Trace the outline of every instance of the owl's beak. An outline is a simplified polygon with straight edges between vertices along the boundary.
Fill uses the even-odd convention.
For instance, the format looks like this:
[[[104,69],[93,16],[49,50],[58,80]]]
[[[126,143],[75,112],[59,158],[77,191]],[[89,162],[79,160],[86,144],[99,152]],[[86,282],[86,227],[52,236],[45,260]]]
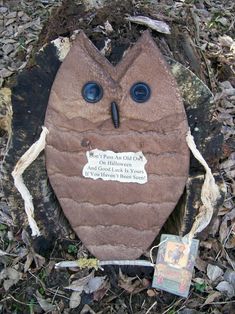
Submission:
[[[119,110],[117,105],[116,102],[112,102],[111,105],[111,110],[112,120],[115,128],[119,128]]]

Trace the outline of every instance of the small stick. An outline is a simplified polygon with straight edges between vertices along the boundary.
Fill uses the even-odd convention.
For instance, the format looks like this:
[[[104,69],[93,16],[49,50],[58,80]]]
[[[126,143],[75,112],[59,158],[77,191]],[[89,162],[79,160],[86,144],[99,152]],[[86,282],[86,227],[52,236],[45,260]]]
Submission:
[[[85,268],[85,267],[98,269],[108,265],[127,266],[135,266],[150,267],[154,267],[154,264],[148,261],[142,260],[117,260],[103,261],[99,261],[95,259],[87,259],[87,263],[83,263],[85,259],[79,259],[81,260],[69,261],[63,261],[55,264],[55,269],[62,268],[69,268],[76,267]],[[92,260],[90,264],[89,260]],[[80,261],[83,260],[82,262]]]

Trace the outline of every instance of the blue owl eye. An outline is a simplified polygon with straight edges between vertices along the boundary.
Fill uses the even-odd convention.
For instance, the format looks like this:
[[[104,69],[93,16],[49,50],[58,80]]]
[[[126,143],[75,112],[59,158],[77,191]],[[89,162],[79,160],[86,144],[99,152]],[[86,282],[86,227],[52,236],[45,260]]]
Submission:
[[[151,90],[149,86],[145,83],[141,82],[137,82],[139,83],[135,83],[131,88],[130,91],[131,98],[136,102],[141,103],[145,102],[149,99],[151,94]]]
[[[82,91],[82,95],[85,100],[90,103],[95,103],[99,101],[100,101],[103,96],[103,88],[98,83],[94,82],[88,82],[83,86]]]

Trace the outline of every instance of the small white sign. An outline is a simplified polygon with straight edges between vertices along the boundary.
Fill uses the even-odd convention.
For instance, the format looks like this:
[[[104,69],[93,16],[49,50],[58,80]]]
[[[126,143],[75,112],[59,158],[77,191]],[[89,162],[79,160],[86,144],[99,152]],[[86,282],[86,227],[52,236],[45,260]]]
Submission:
[[[128,152],[116,153],[112,151],[103,151],[96,149],[93,150],[89,151],[88,150],[86,154],[88,162],[84,167],[82,173],[84,177],[94,179],[101,179],[107,181],[114,181],[143,184],[147,182],[147,174],[144,167],[147,162],[147,160],[142,152]]]

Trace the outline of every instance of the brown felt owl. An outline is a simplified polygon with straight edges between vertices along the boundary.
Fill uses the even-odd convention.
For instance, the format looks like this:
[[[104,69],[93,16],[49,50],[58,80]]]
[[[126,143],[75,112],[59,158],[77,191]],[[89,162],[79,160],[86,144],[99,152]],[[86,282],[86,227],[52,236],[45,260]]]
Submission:
[[[90,252],[101,260],[116,259],[136,259],[151,245],[164,223],[175,207],[183,191],[188,174],[189,154],[185,139],[188,126],[183,104],[174,79],[150,34],[146,31],[134,46],[126,52],[122,60],[117,66],[113,66],[96,48],[81,31],[61,66],[52,87],[46,117],[45,124],[49,130],[46,151],[46,163],[49,179],[65,214],[74,230]]]

